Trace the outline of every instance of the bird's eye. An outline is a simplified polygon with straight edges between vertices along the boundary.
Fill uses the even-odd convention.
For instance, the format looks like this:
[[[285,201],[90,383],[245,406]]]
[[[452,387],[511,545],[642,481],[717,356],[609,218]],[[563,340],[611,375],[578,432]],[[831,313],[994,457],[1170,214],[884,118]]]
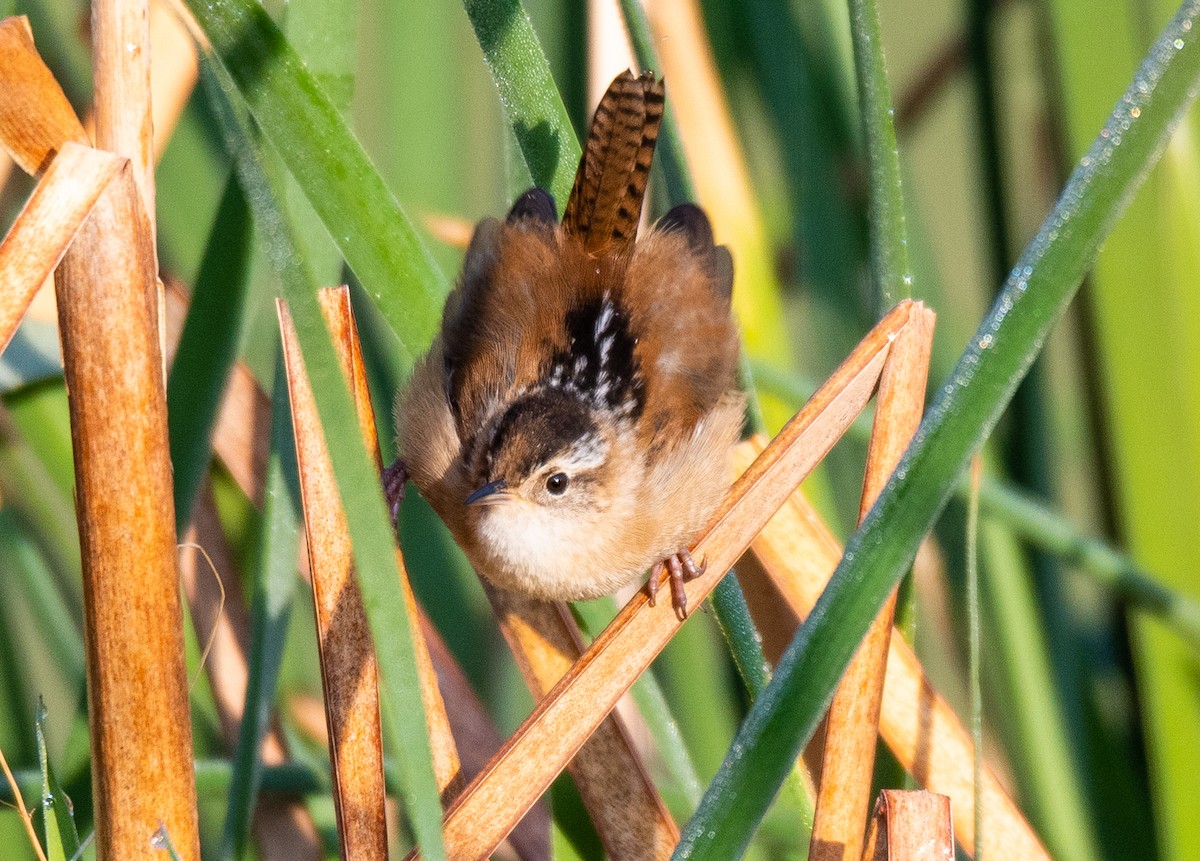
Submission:
[[[569,477],[564,473],[559,472],[552,475],[546,480],[546,489],[551,495],[558,496],[562,495],[566,490],[569,484]]]

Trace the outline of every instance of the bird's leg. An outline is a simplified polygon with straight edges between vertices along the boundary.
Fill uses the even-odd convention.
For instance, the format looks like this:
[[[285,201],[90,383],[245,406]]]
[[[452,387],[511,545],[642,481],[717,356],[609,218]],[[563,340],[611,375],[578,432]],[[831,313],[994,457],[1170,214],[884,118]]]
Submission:
[[[707,566],[707,559],[697,566],[688,549],[683,548],[675,553],[657,562],[651,567],[647,584],[649,603],[654,607],[660,577],[665,567],[668,573],[673,606],[679,619],[683,622],[687,617],[687,597],[684,587],[684,582],[696,579],[705,573]]]
[[[399,510],[405,495],[405,485],[409,477],[408,469],[398,457],[393,463],[382,470],[381,481],[386,501],[391,515],[393,526],[397,527]]]

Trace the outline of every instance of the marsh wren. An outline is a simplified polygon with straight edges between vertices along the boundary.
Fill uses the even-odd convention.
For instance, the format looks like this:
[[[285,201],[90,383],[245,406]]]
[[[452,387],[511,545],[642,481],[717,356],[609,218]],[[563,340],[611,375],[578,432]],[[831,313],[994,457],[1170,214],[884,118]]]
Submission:
[[[561,224],[551,195],[536,187],[519,197],[503,221],[484,219],[473,233],[457,287],[446,300],[440,333],[395,405],[400,459],[384,476],[394,505],[408,476],[449,527],[477,571],[499,587],[543,599],[578,600],[609,594],[649,570],[651,603],[664,568],[669,574],[673,604],[681,619],[687,612],[683,580],[703,574],[687,550],[730,486],[728,453],[742,426],[744,401],[734,382],[739,342],[731,316],[732,260],[726,248],[714,245],[710,223],[700,208],[688,203],[670,210],[639,242],[635,240],[664,101],[663,84],[648,73],[636,77],[628,71],[615,78],[597,109]]]

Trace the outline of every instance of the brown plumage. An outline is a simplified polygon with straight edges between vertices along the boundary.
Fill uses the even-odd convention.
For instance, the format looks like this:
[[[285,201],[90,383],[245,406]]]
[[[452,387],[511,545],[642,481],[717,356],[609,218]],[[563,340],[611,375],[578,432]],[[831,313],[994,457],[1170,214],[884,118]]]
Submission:
[[[730,312],[732,265],[726,248],[715,246],[706,216],[692,204],[675,207],[641,241],[634,242],[663,103],[663,85],[648,74],[636,78],[627,71],[615,80],[599,106],[561,226],[549,195],[535,188],[519,198],[504,221],[481,221],[468,248],[459,285],[446,301],[441,332],[397,403],[398,444],[407,473],[449,527],[479,572],[499,586],[544,598],[579,599],[609,593],[652,567],[671,569],[674,604],[685,613],[680,575],[699,573],[685,551],[729,487],[726,453],[741,428],[743,400],[735,385],[737,339]]]

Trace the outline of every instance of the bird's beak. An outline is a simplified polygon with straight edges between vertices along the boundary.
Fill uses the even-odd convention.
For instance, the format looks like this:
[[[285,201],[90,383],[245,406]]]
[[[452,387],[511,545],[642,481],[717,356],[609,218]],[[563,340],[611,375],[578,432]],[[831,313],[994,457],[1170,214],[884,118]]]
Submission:
[[[506,480],[500,479],[484,485],[467,496],[465,504],[469,506],[479,502],[492,502],[497,501],[508,496],[508,490]]]

